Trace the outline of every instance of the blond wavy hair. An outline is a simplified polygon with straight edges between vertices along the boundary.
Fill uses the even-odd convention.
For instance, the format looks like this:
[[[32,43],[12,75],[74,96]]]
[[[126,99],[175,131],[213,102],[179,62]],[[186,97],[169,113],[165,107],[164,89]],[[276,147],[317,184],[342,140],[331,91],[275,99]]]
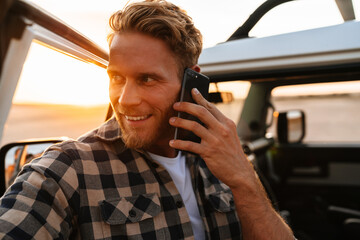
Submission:
[[[110,17],[109,22],[112,31],[107,38],[110,45],[114,35],[118,33],[129,32],[140,32],[162,40],[166,43],[173,52],[178,61],[181,73],[186,67],[190,67],[197,64],[202,48],[202,36],[199,30],[195,27],[191,17],[189,17],[185,11],[173,4],[164,0],[145,0],[147,1],[131,3],[122,10],[116,12]]]

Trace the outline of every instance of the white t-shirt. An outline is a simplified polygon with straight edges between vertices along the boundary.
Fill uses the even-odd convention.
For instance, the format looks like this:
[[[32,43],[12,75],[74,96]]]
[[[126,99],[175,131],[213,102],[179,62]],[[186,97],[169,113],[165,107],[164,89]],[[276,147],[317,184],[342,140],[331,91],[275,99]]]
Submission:
[[[186,164],[186,160],[185,155],[181,154],[180,150],[175,158],[169,158],[157,155],[150,153],[149,154],[155,161],[163,166],[168,171],[174,182],[184,202],[187,211],[189,215],[193,230],[195,239],[197,240],[201,240],[205,239],[205,235],[203,223],[199,213],[199,211],[192,184],[190,172]]]

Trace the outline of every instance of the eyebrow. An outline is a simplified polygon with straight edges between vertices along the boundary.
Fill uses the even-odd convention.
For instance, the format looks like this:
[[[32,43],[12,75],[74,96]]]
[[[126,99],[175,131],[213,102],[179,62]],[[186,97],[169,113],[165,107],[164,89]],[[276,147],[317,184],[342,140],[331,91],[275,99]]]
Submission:
[[[120,74],[121,73],[115,70],[109,69],[108,67],[107,72],[108,75]]]
[[[154,72],[150,71],[148,72],[142,72],[138,73],[136,77],[139,78],[147,76],[152,77],[158,79],[162,79],[161,75],[158,74]],[[110,75],[122,75],[121,72],[117,71],[118,70],[113,70],[110,68],[107,69],[107,74]]]
[[[146,76],[153,77],[158,79],[162,77],[160,75],[153,72],[141,72],[143,73],[139,73],[138,76],[138,77],[142,77]]]

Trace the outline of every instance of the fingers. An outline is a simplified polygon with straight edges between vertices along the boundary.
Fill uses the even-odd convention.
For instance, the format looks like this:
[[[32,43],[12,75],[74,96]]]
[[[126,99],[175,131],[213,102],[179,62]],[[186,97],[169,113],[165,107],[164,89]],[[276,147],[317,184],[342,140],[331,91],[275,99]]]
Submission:
[[[174,109],[177,111],[181,112],[185,112],[198,118],[209,128],[215,128],[219,122],[221,122],[225,121],[226,117],[211,103],[206,100],[196,88],[195,87],[192,91],[193,98],[196,102],[198,104],[195,104],[187,102],[178,102],[174,104]]]
[[[210,134],[205,127],[198,123],[199,122],[184,119],[176,117],[172,117],[171,119],[170,117],[169,123],[174,127],[178,127],[192,132],[196,135],[202,139],[208,139],[210,136]]]
[[[185,112],[198,118],[203,122],[208,129],[211,130],[221,131],[228,128],[232,130],[235,128],[236,133],[236,124],[231,120],[226,117],[221,111],[217,109],[215,105],[209,102],[201,95],[195,87],[192,91],[193,99],[199,104],[195,104],[187,102],[179,102],[175,103],[173,107],[177,111]]]
[[[176,149],[182,150],[184,151],[188,151],[199,155],[203,152],[202,148],[203,149],[202,145],[191,141],[175,140],[171,140],[169,143],[170,146]]]
[[[211,126],[216,127],[216,123],[221,122],[225,122],[227,118],[211,103],[206,100],[198,91],[197,89],[193,89],[192,92],[193,98],[196,102],[198,104],[195,104],[187,102],[178,102],[174,104],[174,108],[176,111],[180,111],[185,112],[191,115],[195,116],[200,119],[200,121],[204,123],[206,126],[211,127]]]
[[[197,104],[186,102],[179,102],[174,104],[174,109],[177,111],[181,112],[185,112],[191,115],[196,117],[209,128],[213,128],[217,126],[214,126],[218,121],[205,107]]]
[[[194,88],[193,90],[192,88],[192,96],[196,103],[204,107],[217,119],[222,122],[226,118],[221,111],[218,110],[215,106],[215,105],[207,101],[201,94],[198,90],[199,89]]]
[[[200,155],[204,154],[206,149],[210,147],[214,149],[219,146],[219,141],[230,143],[238,140],[235,123],[220,112],[213,104],[208,102],[195,88],[192,91],[193,98],[197,104],[186,102],[176,102],[173,107],[176,111],[185,112],[198,118],[206,126],[203,126],[195,121],[174,117],[173,117],[168,121],[172,126],[182,128],[192,132],[202,139],[200,144],[188,141],[179,140],[171,141],[169,145],[177,149],[184,150],[196,153]]]

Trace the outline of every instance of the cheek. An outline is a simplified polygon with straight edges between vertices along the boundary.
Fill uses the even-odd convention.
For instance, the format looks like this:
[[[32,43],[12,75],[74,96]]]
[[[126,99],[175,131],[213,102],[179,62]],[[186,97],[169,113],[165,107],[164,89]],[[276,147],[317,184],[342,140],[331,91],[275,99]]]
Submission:
[[[153,97],[148,99],[152,99],[153,102],[161,103],[162,108],[163,107],[173,103],[178,100],[181,86],[179,85],[181,84],[178,84],[174,85],[170,85],[164,88],[163,88],[155,94],[153,94]]]
[[[118,100],[121,94],[121,89],[115,86],[112,86],[110,83],[109,90],[109,97],[112,104],[114,105],[118,103]]]
[[[178,82],[173,86],[172,87],[171,91],[172,95],[172,99],[175,101],[178,101],[180,96],[181,84],[180,80],[179,82]]]

